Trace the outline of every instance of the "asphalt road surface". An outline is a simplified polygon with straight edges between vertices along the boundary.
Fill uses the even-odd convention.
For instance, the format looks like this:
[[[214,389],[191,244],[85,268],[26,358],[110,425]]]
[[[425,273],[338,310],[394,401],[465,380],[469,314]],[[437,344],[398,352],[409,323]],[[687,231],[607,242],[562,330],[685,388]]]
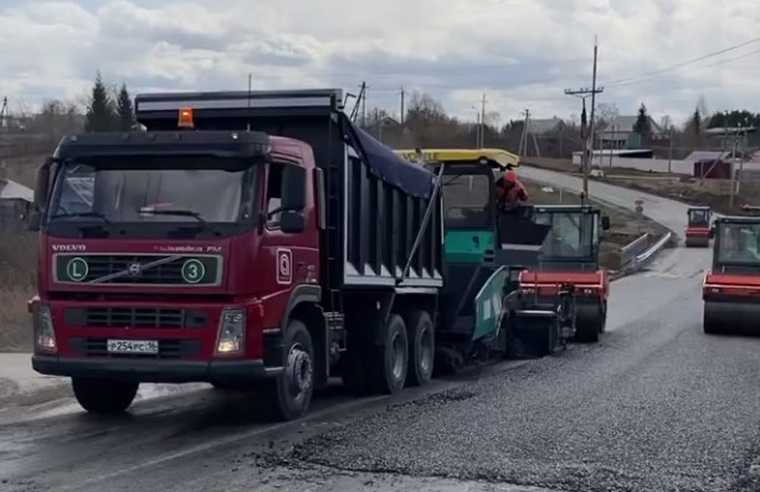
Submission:
[[[700,285],[710,257],[707,249],[674,249],[665,252],[648,271],[614,282],[609,309],[608,332],[597,345],[573,345],[567,352],[538,360],[514,361],[476,368],[456,379],[439,380],[424,390],[408,390],[394,398],[378,397],[355,400],[336,387],[318,398],[309,417],[296,423],[274,424],[259,418],[254,396],[222,393],[207,389],[136,403],[130,415],[117,418],[93,418],[74,409],[53,415],[31,411],[20,420],[0,422],[0,490],[26,491],[65,490],[151,490],[182,491],[223,490],[352,490],[615,491],[760,491],[754,472],[760,469],[760,339],[702,334]],[[685,206],[658,198],[657,218],[676,231],[684,227]],[[607,197],[593,185],[591,191],[612,204],[630,199],[614,188]]]

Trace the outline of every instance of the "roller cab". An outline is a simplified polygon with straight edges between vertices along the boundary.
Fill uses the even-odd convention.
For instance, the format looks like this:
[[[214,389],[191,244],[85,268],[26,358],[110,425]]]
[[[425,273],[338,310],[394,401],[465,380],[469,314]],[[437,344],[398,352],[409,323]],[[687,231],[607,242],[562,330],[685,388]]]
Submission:
[[[716,220],[712,270],[706,274],[703,287],[704,311],[704,320],[703,325],[705,333],[724,333],[729,332],[754,334],[760,332],[757,326],[760,315],[760,217],[723,217]]]

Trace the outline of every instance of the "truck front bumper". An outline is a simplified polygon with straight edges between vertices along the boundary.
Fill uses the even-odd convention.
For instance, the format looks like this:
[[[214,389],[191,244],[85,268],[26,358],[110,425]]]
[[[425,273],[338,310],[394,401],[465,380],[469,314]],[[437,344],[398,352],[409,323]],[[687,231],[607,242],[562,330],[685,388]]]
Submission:
[[[48,375],[109,379],[130,382],[169,383],[202,382],[243,384],[274,377],[284,372],[282,367],[267,367],[262,360],[235,360],[187,361],[147,360],[100,358],[74,358],[40,355],[35,355],[31,358],[34,371]]]

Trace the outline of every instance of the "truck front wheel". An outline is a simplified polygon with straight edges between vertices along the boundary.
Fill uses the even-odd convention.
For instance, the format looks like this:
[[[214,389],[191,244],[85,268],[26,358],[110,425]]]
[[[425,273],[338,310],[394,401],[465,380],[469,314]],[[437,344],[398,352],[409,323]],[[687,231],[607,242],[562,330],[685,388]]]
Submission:
[[[292,420],[303,416],[308,410],[312,399],[314,388],[314,352],[311,337],[303,322],[294,319],[289,322],[283,341],[284,353],[283,372],[270,382],[268,388],[268,397],[272,405],[275,417],[281,420]]]
[[[102,414],[116,414],[124,412],[132,403],[136,395],[139,385],[138,383],[129,383],[107,380],[76,377],[72,379],[72,385],[75,396],[80,405],[86,410],[91,413]]]
[[[407,332],[405,324],[401,316],[393,313],[386,324],[378,323],[377,329],[382,331],[378,333],[380,344],[373,346],[374,354],[372,368],[373,375],[372,379],[373,387],[376,392],[390,394],[396,393],[403,389],[407,375],[409,355]]]
[[[434,333],[434,329],[432,321],[429,314],[423,310],[413,310],[409,315],[406,321],[407,329],[407,336],[409,347],[409,352],[408,375],[410,384],[416,386],[421,386],[429,383],[432,377],[435,354]]]

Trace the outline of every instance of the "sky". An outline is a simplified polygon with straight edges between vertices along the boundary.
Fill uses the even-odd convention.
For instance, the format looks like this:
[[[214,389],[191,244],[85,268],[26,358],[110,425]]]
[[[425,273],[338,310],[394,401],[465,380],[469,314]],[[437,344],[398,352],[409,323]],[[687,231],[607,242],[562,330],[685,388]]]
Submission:
[[[180,1],[108,0],[56,1],[0,0],[0,96],[7,96],[11,110],[36,108],[53,97],[83,103],[98,70],[109,84],[126,83],[132,93],[155,91],[245,89],[252,73],[254,90],[338,87],[356,93],[362,80],[368,82],[368,105],[399,113],[400,91],[431,93],[450,114],[472,121],[485,91],[487,112],[498,112],[502,124],[529,108],[534,117],[578,118],[581,101],[563,94],[566,88],[591,87],[594,36],[599,44],[599,82],[605,89],[597,102],[616,106],[620,114],[634,114],[642,101],[656,120],[668,114],[676,124],[685,122],[701,98],[709,111],[741,108],[760,113],[760,27],[760,2],[756,0],[509,0],[186,0]],[[695,62],[690,61],[729,48],[727,52]]]

